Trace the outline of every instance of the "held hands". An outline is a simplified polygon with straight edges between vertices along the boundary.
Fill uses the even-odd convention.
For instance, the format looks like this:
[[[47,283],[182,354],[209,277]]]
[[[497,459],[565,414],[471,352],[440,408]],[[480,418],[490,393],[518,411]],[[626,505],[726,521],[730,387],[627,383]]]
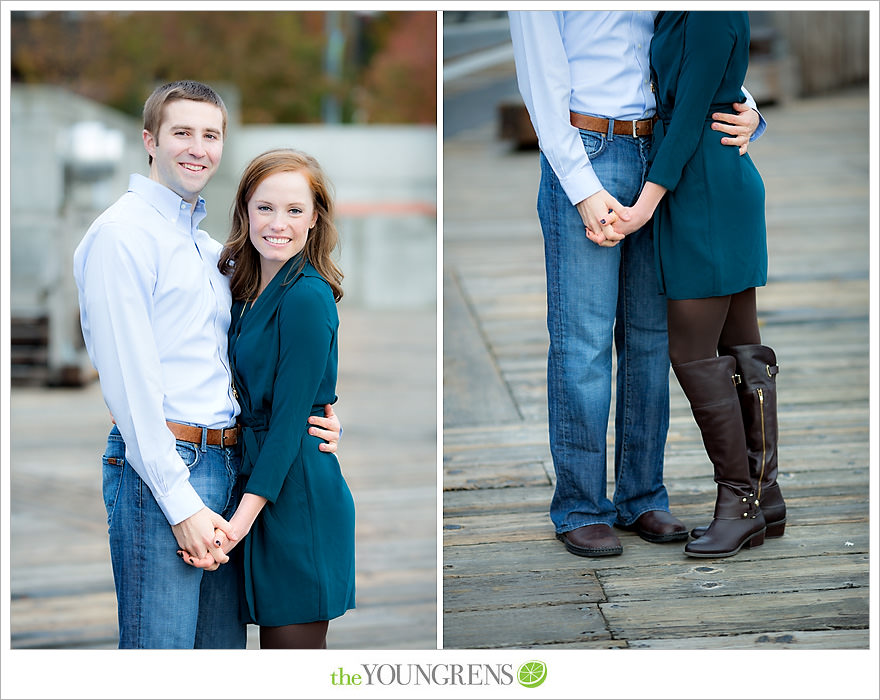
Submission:
[[[744,155],[747,151],[750,140],[760,123],[760,117],[758,113],[745,103],[732,103],[736,114],[720,113],[712,113],[713,122],[711,128],[729,135],[721,139],[721,144],[739,147],[739,155]]]
[[[615,231],[614,224],[620,219],[626,220],[625,208],[613,197],[606,190],[602,189],[578,203],[577,208],[584,224],[587,238],[599,245],[605,247],[612,247],[616,245],[623,239],[624,235]]]
[[[177,554],[189,565],[211,571],[216,570],[222,564],[228,561],[228,554],[249,532],[255,520],[267,502],[266,498],[250,493],[245,493],[242,497],[241,502],[225,528],[219,527],[214,531],[212,542],[213,549],[201,556],[197,556],[185,550],[178,550]],[[229,535],[231,529],[234,536]]]
[[[625,236],[635,232],[641,228],[651,219],[654,209],[646,204],[645,200],[640,197],[635,204],[631,207],[624,209],[625,219],[622,215],[621,219],[614,226],[615,233]]]
[[[235,528],[218,514],[204,506],[200,511],[172,527],[172,531],[180,549],[178,553],[182,558],[197,561],[209,559],[218,566],[228,561],[228,557],[222,547],[223,541],[232,542],[238,542],[239,536]],[[218,531],[223,534],[223,539],[217,536]]]
[[[631,234],[646,225],[652,217],[659,203],[667,191],[664,187],[648,181],[643,188],[634,206],[624,209],[624,214],[621,219],[614,227],[615,232],[623,236]]]
[[[338,446],[342,431],[340,422],[333,409],[332,405],[328,404],[325,407],[325,415],[323,418],[319,416],[310,416],[308,421],[313,427],[309,427],[309,434],[319,437],[327,442],[318,445],[320,451],[333,453],[337,452]]]

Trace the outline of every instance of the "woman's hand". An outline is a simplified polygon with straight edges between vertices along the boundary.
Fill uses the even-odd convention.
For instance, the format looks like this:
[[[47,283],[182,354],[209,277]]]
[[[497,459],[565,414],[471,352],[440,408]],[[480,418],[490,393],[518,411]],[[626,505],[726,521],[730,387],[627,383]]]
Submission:
[[[628,235],[637,231],[647,224],[651,219],[657,206],[667,191],[666,188],[649,181],[645,185],[633,207],[625,208],[621,214],[619,221],[614,224],[615,233]]]
[[[641,198],[633,207],[627,208],[624,212],[629,216],[623,217],[614,225],[615,232],[625,236],[635,232],[647,224],[653,214],[653,210],[649,210]]]

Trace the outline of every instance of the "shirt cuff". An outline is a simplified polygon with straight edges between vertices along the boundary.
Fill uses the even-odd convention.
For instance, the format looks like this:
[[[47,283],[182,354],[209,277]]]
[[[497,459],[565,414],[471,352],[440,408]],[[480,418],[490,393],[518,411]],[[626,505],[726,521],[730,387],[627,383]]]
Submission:
[[[189,481],[186,480],[161,499],[156,499],[159,506],[171,526],[175,525],[190,517],[206,506]]]
[[[767,125],[766,121],[759,111],[759,124],[755,131],[750,138],[750,142],[754,142],[765,132]]]
[[[603,189],[602,184],[591,167],[585,167],[563,178],[559,178],[562,186],[572,205],[576,205],[590,196]]]

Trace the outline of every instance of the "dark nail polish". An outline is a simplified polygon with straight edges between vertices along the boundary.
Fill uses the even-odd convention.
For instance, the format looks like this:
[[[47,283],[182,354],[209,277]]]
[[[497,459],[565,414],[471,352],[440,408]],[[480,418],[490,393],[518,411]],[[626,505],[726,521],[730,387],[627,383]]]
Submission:
[[[178,551],[177,554],[180,558],[183,558],[183,553]]]
[[[215,544],[218,548],[219,547],[221,546],[221,542],[219,540],[215,540]]]
[[[604,225],[606,224],[606,220],[605,219],[601,219],[600,222],[603,226]]]

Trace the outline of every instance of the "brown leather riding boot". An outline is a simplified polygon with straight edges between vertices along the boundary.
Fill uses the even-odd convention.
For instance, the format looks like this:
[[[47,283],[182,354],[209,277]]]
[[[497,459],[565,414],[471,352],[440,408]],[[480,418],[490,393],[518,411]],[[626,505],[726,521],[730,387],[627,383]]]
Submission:
[[[752,344],[719,348],[720,354],[734,357],[741,380],[737,387],[742,412],[749,458],[750,472],[756,495],[765,518],[767,528],[766,537],[779,537],[784,534],[786,522],[786,506],[777,482],[778,468],[778,432],[776,378],[778,367],[774,351],[767,346]],[[705,533],[706,527],[698,527],[691,530],[691,536],[696,538]]]
[[[749,461],[742,415],[734,381],[736,363],[733,357],[721,356],[672,366],[690,404],[692,412],[700,430],[707,453],[714,466],[714,479],[718,485],[714,519],[702,536],[688,543],[684,550],[687,555],[695,557],[725,557],[734,555],[743,547],[753,547],[763,543],[765,532],[765,522],[754,491],[749,471]]]

